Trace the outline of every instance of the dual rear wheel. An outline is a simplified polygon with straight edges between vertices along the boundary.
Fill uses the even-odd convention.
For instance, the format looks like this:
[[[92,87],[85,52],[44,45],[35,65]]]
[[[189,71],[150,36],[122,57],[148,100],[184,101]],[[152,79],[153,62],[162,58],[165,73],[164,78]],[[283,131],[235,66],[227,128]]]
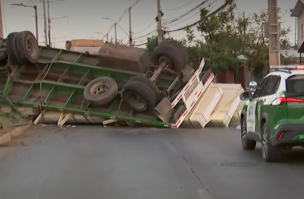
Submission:
[[[31,32],[27,31],[22,31],[24,32],[14,32],[9,34],[6,41],[6,46],[8,57],[9,63],[13,66],[18,66],[37,63],[35,62],[37,61],[39,54],[39,49],[37,41],[35,37]]]
[[[153,110],[156,105],[160,102],[161,98],[161,93],[159,89],[153,81],[148,78],[144,76],[135,76],[130,78],[123,88],[121,93],[123,102],[132,110],[138,113],[143,113],[148,112]],[[160,65],[164,61],[166,61],[168,68],[178,74],[187,67],[186,63],[188,60],[188,55],[186,49],[180,42],[170,39],[166,39],[159,44],[153,52],[151,58],[152,64],[156,65]],[[109,77],[101,77],[92,81],[88,84],[84,90],[84,97],[93,104],[98,105],[104,105],[108,103],[113,100],[116,96],[118,92],[118,87],[116,81]]]

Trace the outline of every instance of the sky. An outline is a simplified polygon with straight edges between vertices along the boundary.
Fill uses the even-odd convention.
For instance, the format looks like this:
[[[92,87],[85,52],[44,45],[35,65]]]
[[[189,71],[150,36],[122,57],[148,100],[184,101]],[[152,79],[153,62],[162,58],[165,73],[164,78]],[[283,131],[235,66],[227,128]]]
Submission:
[[[125,13],[123,17],[119,22],[117,28],[117,38],[127,44],[128,40],[129,22],[129,13],[125,11],[137,0],[50,0],[51,35],[52,41],[56,48],[64,48],[65,40],[80,39],[104,39],[103,34],[107,33],[114,22],[103,18],[109,18],[116,21]],[[40,0],[1,0],[4,25],[4,35],[6,36],[11,32],[17,32],[27,30],[35,33],[35,26],[34,9],[30,7],[11,6],[16,2],[17,4],[22,3],[26,5],[37,5],[38,11],[38,16],[39,42],[42,46],[44,42],[44,30],[43,5]],[[135,44],[139,45],[145,43],[147,37],[156,34],[156,25],[155,18],[157,14],[157,0],[140,0],[131,10],[131,27]],[[161,0],[161,7],[164,14],[163,19],[163,23],[171,20],[187,12],[201,3],[203,0]],[[290,27],[292,31],[289,35],[291,43],[294,43],[295,33],[295,18],[291,17],[289,10],[295,6],[297,0],[278,0],[278,5],[284,12],[282,27]],[[245,15],[267,9],[268,4],[268,0],[235,0],[239,12],[245,12]],[[196,10],[190,14],[169,25],[168,30],[180,28],[199,20],[199,14],[195,14],[200,10]],[[224,0],[210,0],[204,5],[209,7],[210,10],[214,10],[223,4]],[[179,39],[186,35],[185,31],[171,33],[172,37]],[[109,32],[109,39],[115,37],[114,28]],[[154,33],[146,36],[150,31]]]

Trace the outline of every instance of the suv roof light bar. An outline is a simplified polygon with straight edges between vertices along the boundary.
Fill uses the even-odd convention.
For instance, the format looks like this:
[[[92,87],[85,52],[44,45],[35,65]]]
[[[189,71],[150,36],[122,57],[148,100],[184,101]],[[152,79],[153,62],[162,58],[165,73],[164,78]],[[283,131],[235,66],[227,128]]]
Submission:
[[[270,68],[272,71],[276,71],[291,70],[304,70],[304,63],[303,65],[301,64],[297,65],[286,65],[274,66],[270,66]]]

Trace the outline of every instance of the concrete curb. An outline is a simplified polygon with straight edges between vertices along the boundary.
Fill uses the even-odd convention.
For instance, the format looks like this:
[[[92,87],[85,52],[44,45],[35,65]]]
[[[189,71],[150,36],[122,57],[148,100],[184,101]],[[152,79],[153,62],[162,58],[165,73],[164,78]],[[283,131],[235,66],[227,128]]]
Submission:
[[[12,140],[12,139],[17,137],[19,136],[28,129],[30,128],[32,123],[30,121],[28,124],[16,127],[12,129],[12,130],[1,136],[0,137],[0,146],[5,144]]]

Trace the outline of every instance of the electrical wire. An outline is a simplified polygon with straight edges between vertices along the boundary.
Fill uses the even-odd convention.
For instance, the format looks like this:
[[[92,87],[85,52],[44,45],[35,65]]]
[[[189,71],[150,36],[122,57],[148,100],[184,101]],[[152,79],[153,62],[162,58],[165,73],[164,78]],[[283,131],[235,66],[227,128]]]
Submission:
[[[139,2],[141,0],[137,0],[129,7],[131,8],[135,7]]]
[[[176,10],[184,7],[195,1],[196,0],[191,0],[191,1],[181,6],[171,9],[161,9],[164,10]]]
[[[183,17],[189,14],[197,9],[210,0],[205,0],[198,5],[182,15],[162,25],[167,25],[178,20]],[[139,39],[137,38],[142,38],[152,34],[158,30],[154,30],[144,35],[143,35],[135,38]],[[152,21],[151,25],[153,23]],[[198,14],[197,12],[196,14]]]
[[[149,25],[144,29],[141,31],[135,33],[133,34],[138,34],[143,32],[149,28],[153,23],[155,20],[154,18]]]
[[[200,3],[200,4],[195,7],[191,9],[187,12],[182,15],[179,15],[181,16],[175,18],[164,24],[165,25],[167,25],[176,21],[184,17],[193,12],[209,1],[210,0],[204,0],[204,1]]]
[[[184,19],[185,20],[180,21],[177,23],[175,23],[169,26],[166,26],[167,28],[172,27],[176,25],[178,25],[182,22],[186,21],[191,18],[196,16],[202,11],[198,11],[200,12],[197,12],[189,17]]]
[[[224,3],[224,4],[208,15],[202,19],[191,24],[187,26],[188,27],[192,27],[204,21],[208,18],[216,14],[222,10],[228,5],[230,4],[228,3]],[[185,30],[186,27],[184,27],[182,28],[181,28],[173,30],[166,31],[166,33],[170,32],[174,32],[178,31]]]
[[[118,24],[116,24],[120,29],[128,35],[130,34],[128,33]]]
[[[119,18],[116,22],[117,26],[118,24],[122,19],[128,11],[128,9],[125,9],[121,16]],[[132,8],[139,3],[140,0],[136,0],[129,8]],[[105,35],[108,35],[110,33],[114,26],[114,23],[110,28],[109,30]],[[107,36],[104,36],[103,40],[105,37]]]
[[[180,21],[177,23],[173,24],[169,26],[167,26],[167,28],[172,27],[176,25],[178,25],[182,22],[186,21],[191,18],[196,16],[196,15],[201,13],[201,11],[198,11],[200,12],[196,12],[193,16],[192,14],[190,17],[183,19],[185,20]],[[219,0],[216,0],[214,1],[208,5],[210,7],[216,2]]]
[[[142,38],[152,34],[156,32],[158,30],[156,29],[146,34],[135,38],[136,39]]]
[[[181,32],[181,33],[170,37],[173,37],[171,38],[177,37],[185,33],[186,32]]]

